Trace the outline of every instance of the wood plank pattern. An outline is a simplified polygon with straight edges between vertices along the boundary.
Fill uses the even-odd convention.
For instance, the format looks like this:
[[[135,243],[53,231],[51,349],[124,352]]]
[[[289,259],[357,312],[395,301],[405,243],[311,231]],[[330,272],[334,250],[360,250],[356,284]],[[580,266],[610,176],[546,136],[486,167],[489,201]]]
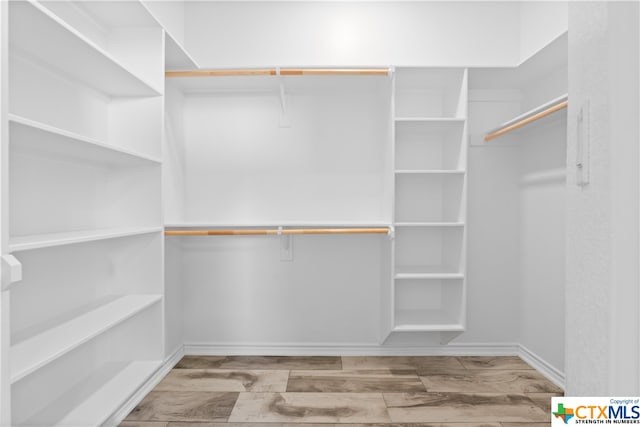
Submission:
[[[532,422],[547,421],[551,417],[524,395],[514,394],[479,393],[423,393],[405,394],[385,393],[384,396],[390,417],[393,422],[500,422]]]
[[[530,366],[517,357],[371,356],[343,357],[221,356],[186,356],[127,417],[120,427],[448,427],[540,427],[549,425],[552,396],[561,396],[563,392]]]
[[[354,357],[343,357],[343,364],[342,369],[349,370],[374,369],[391,369],[398,370],[415,369],[424,372],[432,372],[445,371],[453,369],[464,369],[464,367],[458,359],[454,357],[438,356],[363,356],[361,357],[358,356]]]
[[[465,368],[470,369],[528,369],[532,370],[533,368],[517,356],[499,356],[495,357],[477,356],[466,356],[457,358]]]
[[[156,386],[155,391],[212,391],[245,392],[249,391],[260,392],[282,392],[286,391],[289,372],[285,370],[223,370],[193,369],[174,369]]]
[[[300,369],[298,370],[311,369],[342,369],[341,357],[325,356],[316,357],[300,356],[291,357],[275,356],[186,356],[174,367],[177,369],[247,369],[266,370],[270,369],[281,370]]]
[[[429,373],[421,378],[427,390],[435,392],[470,392],[525,393],[557,393],[561,391],[558,387],[551,383],[535,370],[504,370],[488,369],[484,370],[472,369],[465,370],[454,370],[436,373]]]
[[[172,392],[152,391],[144,398],[142,402],[133,409],[126,419],[128,421],[190,421],[194,422],[201,421],[227,421],[237,399],[239,393],[201,392]]]
[[[390,421],[382,395],[378,393],[242,393],[239,397],[229,419],[230,422],[291,422],[300,421],[320,423],[386,423]]]
[[[323,371],[315,370],[291,371],[286,392],[415,392],[426,392],[425,387],[414,370],[397,370],[384,369],[380,370],[355,370]]]

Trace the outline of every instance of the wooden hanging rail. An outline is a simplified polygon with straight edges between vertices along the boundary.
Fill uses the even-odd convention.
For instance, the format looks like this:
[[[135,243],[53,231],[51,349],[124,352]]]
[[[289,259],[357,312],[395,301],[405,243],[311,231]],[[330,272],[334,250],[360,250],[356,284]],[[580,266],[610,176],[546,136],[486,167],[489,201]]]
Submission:
[[[484,141],[487,142],[495,138],[503,135],[556,112],[568,107],[568,95],[564,95],[521,115],[503,124],[497,128],[492,130],[484,137]]]
[[[204,229],[200,230],[165,230],[165,236],[218,236],[241,235],[290,235],[313,234],[388,234],[390,230],[386,228],[321,228],[299,229],[212,229],[208,230]]]
[[[390,74],[390,69],[386,68],[347,68],[343,69],[325,68],[282,68],[278,70],[277,68],[264,68],[260,69],[211,69],[175,71],[169,71],[165,72],[165,77],[215,77],[238,76],[259,76],[263,75],[270,76],[274,76],[278,75],[285,76],[322,75],[364,76],[386,76]]]

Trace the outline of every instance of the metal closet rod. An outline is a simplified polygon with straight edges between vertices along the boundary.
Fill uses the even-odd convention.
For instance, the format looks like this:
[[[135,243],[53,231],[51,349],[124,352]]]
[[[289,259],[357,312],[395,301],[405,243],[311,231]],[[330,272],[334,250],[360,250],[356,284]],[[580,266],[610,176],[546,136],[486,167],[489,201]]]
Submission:
[[[385,76],[391,73],[391,68],[294,68],[262,68],[258,69],[212,69],[173,71],[164,72],[166,77],[214,77],[237,76],[277,76],[275,75],[288,76],[317,75],[344,75]]]
[[[165,230],[165,236],[217,236],[240,235],[290,235],[313,234],[388,234],[391,230],[386,227],[382,228],[322,228],[300,229],[217,229],[185,230]]]
[[[564,95],[519,116],[510,121],[503,124],[499,127],[491,131],[484,137],[484,141],[487,142],[495,138],[515,130],[526,125],[549,115],[568,107],[568,95]]]

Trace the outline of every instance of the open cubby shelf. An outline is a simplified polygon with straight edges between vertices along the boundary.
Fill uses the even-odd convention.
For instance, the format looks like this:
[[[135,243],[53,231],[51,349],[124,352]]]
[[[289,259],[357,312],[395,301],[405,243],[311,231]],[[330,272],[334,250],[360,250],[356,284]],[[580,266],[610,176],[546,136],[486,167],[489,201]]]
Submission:
[[[395,237],[393,245],[393,294],[391,332],[459,332],[465,329],[465,273],[466,199],[466,129],[467,75],[464,69],[397,68],[395,79],[394,118],[394,215]]]

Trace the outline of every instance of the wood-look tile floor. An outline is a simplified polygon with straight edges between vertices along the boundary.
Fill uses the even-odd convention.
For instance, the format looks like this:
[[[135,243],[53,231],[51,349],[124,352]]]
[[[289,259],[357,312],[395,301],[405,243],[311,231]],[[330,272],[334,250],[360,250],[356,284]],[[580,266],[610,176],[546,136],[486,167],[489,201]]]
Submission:
[[[175,367],[143,400],[119,427],[335,427],[339,426],[369,427],[538,427],[550,425],[550,401],[552,396],[562,395],[562,391],[517,357],[288,357],[266,356],[185,356]]]

